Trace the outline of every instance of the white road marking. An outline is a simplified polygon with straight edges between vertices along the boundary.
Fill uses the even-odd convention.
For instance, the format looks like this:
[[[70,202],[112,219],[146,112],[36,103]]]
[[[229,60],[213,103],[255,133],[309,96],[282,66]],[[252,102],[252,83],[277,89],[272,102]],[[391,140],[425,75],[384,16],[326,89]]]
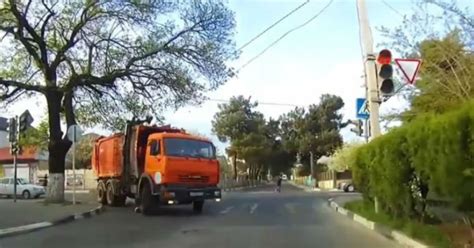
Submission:
[[[254,204],[250,207],[250,214],[253,214],[257,208],[258,206],[258,204],[256,203]]]
[[[220,214],[226,214],[231,211],[231,210],[235,207],[232,206],[228,207],[220,212]]]
[[[276,193],[273,191],[256,191],[252,192],[246,192],[246,194],[267,194]]]

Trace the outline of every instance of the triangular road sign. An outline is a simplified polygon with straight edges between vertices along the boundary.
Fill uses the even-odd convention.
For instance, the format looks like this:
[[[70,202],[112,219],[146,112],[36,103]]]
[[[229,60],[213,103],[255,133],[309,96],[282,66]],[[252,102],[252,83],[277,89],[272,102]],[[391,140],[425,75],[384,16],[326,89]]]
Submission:
[[[421,60],[419,59],[395,59],[395,61],[398,66],[404,75],[409,84],[414,84],[416,77],[417,74],[421,64]]]

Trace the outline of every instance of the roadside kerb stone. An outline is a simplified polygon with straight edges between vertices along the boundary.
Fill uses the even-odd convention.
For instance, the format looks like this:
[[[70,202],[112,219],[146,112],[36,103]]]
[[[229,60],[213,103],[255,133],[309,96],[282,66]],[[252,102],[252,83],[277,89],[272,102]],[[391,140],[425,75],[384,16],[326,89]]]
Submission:
[[[62,224],[71,222],[73,221],[91,217],[102,213],[106,209],[101,205],[93,209],[80,213],[73,214],[62,217],[51,221],[47,221],[41,222],[25,225],[0,229],[0,238],[8,237],[25,233],[30,232],[49,227]]]
[[[416,248],[425,248],[430,247],[419,241],[415,240],[400,232],[387,227],[381,224],[368,220],[365,218],[346,209],[341,207],[335,202],[333,198],[329,198],[328,201],[328,205],[337,212],[362,225],[369,229],[374,231],[390,239],[394,240],[405,247]]]

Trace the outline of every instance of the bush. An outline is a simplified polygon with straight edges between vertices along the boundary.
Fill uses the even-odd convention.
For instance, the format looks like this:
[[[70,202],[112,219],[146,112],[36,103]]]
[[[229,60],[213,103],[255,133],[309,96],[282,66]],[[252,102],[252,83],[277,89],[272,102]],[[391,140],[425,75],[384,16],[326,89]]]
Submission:
[[[386,134],[357,149],[352,163],[353,179],[357,187],[363,194],[366,200],[372,200],[376,195],[379,200],[380,207],[387,213],[393,216],[411,218],[415,215],[424,215],[424,204],[428,188],[443,197],[449,197],[455,207],[460,210],[472,210],[474,206],[474,159],[474,101],[459,109],[442,115],[427,114],[419,117],[411,122],[393,130]]]

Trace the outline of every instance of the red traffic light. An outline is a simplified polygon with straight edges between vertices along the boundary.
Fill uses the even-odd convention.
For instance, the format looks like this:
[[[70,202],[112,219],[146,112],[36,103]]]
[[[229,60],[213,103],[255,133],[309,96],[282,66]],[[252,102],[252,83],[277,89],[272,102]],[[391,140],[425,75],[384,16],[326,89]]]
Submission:
[[[384,49],[380,51],[378,55],[377,60],[378,63],[383,65],[388,64],[390,64],[392,60],[392,56],[391,52],[387,49]]]

